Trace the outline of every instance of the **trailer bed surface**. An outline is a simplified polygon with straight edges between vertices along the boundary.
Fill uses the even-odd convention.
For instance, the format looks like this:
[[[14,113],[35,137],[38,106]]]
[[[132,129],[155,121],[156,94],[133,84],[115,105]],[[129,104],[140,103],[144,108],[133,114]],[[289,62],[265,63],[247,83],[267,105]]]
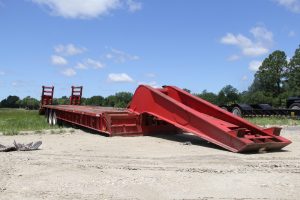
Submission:
[[[106,107],[96,106],[92,106],[74,105],[46,105],[43,107],[50,109],[60,110],[62,111],[73,112],[81,114],[85,114],[97,116],[101,114],[106,112],[125,113],[129,113],[129,110],[122,108]]]

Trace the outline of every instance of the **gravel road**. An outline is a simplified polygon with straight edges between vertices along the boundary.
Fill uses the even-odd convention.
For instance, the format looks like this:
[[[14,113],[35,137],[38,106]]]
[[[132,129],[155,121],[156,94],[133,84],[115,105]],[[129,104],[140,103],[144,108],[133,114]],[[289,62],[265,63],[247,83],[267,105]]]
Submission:
[[[167,135],[136,137],[107,137],[78,130],[61,134],[36,134],[13,136],[0,136],[0,144],[12,144],[13,140],[20,142],[28,142],[42,140],[41,150],[28,152],[18,152],[0,153],[0,199],[81,199],[204,199],[290,199],[300,199],[300,127],[285,127],[281,134],[294,142],[279,152],[248,154],[237,154],[226,151],[190,135]]]

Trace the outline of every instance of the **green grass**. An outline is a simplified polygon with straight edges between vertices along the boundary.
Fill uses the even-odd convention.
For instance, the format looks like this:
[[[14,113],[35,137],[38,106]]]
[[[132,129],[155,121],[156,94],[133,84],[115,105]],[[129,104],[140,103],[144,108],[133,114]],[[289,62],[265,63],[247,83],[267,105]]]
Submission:
[[[245,119],[257,125],[263,126],[270,125],[278,125],[282,126],[283,125],[287,125],[291,126],[300,125],[300,120],[283,117],[249,117]]]
[[[39,115],[37,111],[32,111],[21,109],[9,109],[4,108],[0,109],[0,132],[1,132],[5,135],[15,135],[19,133],[21,131],[34,131],[37,133],[41,132],[41,130],[48,129],[58,128],[58,126],[51,126],[47,123],[45,118],[43,115]]]
[[[7,131],[3,131],[3,135],[8,136],[18,135],[19,133],[19,131],[13,130],[9,130]]]

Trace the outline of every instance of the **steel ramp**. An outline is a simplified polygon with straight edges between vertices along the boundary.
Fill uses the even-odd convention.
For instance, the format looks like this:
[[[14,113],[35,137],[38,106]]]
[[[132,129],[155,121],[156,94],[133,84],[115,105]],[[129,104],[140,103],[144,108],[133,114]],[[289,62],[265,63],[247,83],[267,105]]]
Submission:
[[[54,86],[49,87],[45,86],[42,86],[42,92],[41,99],[40,103],[39,114],[44,114],[45,110],[43,106],[46,105],[52,105],[53,101],[54,87]]]
[[[187,132],[190,132],[199,137],[233,152],[240,152],[266,150],[279,150],[292,142],[283,137],[279,136],[281,128],[274,127],[274,128],[263,129],[214,105],[200,98],[194,96],[185,91],[173,86],[166,86],[161,89],[155,89],[149,86],[144,85],[140,85],[137,89],[128,107],[129,110],[138,114],[146,114],[154,116],[171,124]]]

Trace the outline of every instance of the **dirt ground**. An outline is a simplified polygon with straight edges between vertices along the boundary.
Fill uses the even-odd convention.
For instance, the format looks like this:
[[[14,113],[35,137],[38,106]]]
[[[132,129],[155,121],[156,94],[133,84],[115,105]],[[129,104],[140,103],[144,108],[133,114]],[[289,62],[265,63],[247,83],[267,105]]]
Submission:
[[[0,136],[0,143],[5,145],[12,144],[14,139],[18,142],[28,142],[42,140],[41,150],[28,152],[18,152],[0,153],[0,199],[115,199],[220,199],[224,200],[231,199],[300,199],[300,127],[286,127],[281,134],[294,142],[279,152],[256,154],[240,154],[232,153],[200,140],[193,136],[175,135],[163,135],[152,137],[116,137],[110,138],[77,130],[73,133],[55,134],[37,134],[14,136]],[[186,141],[190,141],[193,145],[184,145]]]

